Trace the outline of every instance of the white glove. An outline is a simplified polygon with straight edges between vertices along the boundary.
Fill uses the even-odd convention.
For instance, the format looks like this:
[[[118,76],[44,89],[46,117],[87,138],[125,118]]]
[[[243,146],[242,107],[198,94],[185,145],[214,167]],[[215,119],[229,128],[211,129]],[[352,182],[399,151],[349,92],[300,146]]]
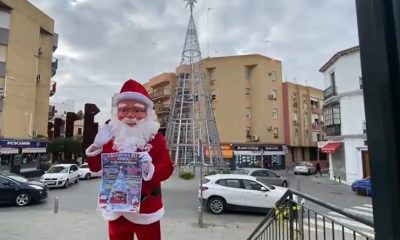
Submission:
[[[152,158],[149,153],[145,151],[146,152],[140,152],[138,153],[140,162],[141,162],[142,166],[142,176],[145,181],[150,181],[153,176],[155,168],[152,162]]]
[[[111,140],[113,136],[112,135],[112,126],[108,124],[105,124],[104,126],[100,128],[96,136],[95,137],[93,144],[98,147],[101,147],[107,143]]]

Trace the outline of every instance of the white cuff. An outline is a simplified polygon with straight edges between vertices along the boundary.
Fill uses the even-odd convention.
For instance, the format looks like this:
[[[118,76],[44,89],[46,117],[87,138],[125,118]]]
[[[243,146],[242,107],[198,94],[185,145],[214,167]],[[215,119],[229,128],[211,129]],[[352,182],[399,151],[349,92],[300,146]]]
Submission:
[[[154,165],[150,162],[149,162],[145,164],[149,164],[148,165],[146,169],[142,168],[142,177],[144,181],[150,181],[152,179],[155,169]]]
[[[102,148],[101,146],[99,149],[99,147],[93,144],[91,145],[87,148],[85,152],[86,156],[91,157],[93,157],[101,153],[103,149]]]

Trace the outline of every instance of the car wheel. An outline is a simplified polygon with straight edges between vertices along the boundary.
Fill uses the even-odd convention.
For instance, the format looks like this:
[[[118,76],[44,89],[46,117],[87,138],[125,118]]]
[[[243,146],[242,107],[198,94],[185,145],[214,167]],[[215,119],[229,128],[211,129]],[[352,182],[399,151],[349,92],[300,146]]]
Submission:
[[[299,173],[295,172],[294,171],[294,175],[297,175]]]
[[[85,176],[85,179],[88,180],[91,178],[90,172],[89,174],[88,172]]]
[[[75,183],[76,185],[79,181],[79,177],[78,175],[75,181]]]
[[[67,179],[64,185],[65,188],[68,188],[69,186],[69,180]]]
[[[214,214],[222,214],[225,210],[225,200],[219,197],[213,197],[209,199],[207,205],[210,212]]]
[[[31,198],[29,194],[27,193],[19,193],[16,198],[15,201],[15,202],[18,206],[23,207],[27,205],[31,202]]]
[[[311,171],[309,169],[308,171],[308,175],[311,175]]]
[[[288,187],[288,182],[287,181],[283,181],[282,183],[282,187]]]

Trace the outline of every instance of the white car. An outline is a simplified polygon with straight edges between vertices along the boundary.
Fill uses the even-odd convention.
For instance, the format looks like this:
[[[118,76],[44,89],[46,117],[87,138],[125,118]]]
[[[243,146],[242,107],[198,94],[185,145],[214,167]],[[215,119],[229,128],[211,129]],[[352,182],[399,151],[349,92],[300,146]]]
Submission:
[[[315,174],[316,170],[316,169],[312,163],[304,161],[297,163],[293,170],[293,171],[295,175],[300,174],[306,174],[308,175]]]
[[[260,212],[265,212],[274,207],[275,203],[284,195],[287,189],[282,187],[267,185],[257,181],[255,177],[251,176],[235,174],[218,174],[214,175],[206,176],[204,181],[198,192],[199,199],[203,198],[203,203],[211,213],[220,214],[227,210],[246,210]]]
[[[65,188],[69,187],[70,183],[78,183],[79,181],[79,169],[77,165],[75,164],[56,164],[58,165],[54,165],[45,172],[45,174],[40,177],[40,181],[44,183],[49,187],[65,187]]]
[[[89,167],[87,163],[83,163],[80,167],[79,169],[80,179],[87,179],[87,180],[91,178],[97,177],[101,177],[102,175],[102,171],[94,172],[90,171]]]

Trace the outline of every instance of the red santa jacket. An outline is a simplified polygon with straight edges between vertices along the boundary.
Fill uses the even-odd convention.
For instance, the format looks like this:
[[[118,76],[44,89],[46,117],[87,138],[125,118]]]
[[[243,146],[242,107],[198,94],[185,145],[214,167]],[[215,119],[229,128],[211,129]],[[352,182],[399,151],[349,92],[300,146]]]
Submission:
[[[152,158],[152,162],[154,166],[154,173],[151,179],[147,181],[142,180],[142,197],[145,196],[145,199],[141,202],[139,214],[131,213],[123,213],[103,211],[103,217],[107,220],[115,220],[122,216],[123,216],[132,222],[139,224],[150,224],[159,220],[160,220],[164,213],[161,192],[158,195],[153,192],[161,189],[161,182],[168,179],[171,175],[173,171],[173,165],[167,149],[164,137],[160,134],[156,134],[153,139],[149,143],[151,146],[149,153]],[[91,171],[96,172],[101,171],[101,154],[94,156],[89,156],[87,159],[88,164]],[[113,153],[118,151],[113,149],[113,140],[104,145],[103,148],[102,153]]]

